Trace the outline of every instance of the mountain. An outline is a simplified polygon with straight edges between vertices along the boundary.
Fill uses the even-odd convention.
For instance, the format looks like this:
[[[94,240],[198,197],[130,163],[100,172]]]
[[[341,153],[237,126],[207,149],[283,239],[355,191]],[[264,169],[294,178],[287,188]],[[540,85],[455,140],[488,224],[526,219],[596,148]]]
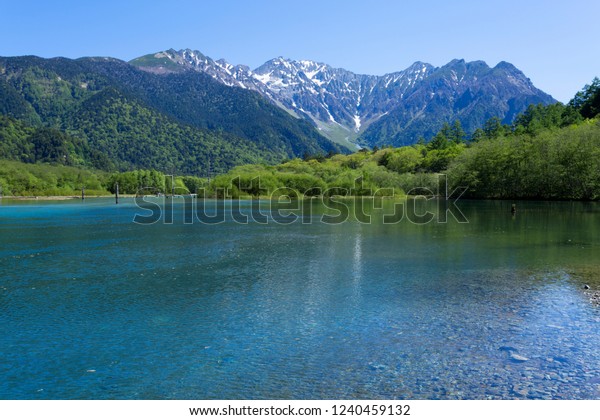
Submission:
[[[280,57],[269,61],[254,70],[242,65],[233,66],[224,60],[214,60],[197,51],[173,49],[141,57],[129,62],[145,71],[158,74],[175,74],[192,70],[206,75],[223,84],[255,91],[295,116],[301,116],[314,123],[325,136],[344,145],[363,144],[370,146],[385,144],[401,145],[415,143],[420,137],[431,138],[445,122],[460,121],[467,131],[473,131],[491,117],[499,117],[504,122],[509,123],[530,104],[549,104],[555,102],[553,98],[536,88],[524,74],[511,64],[503,62],[492,68],[480,60],[468,63],[463,60],[454,60],[441,68],[418,61],[405,70],[380,76],[361,75],[309,60],[294,61]]]
[[[427,139],[431,138],[445,122],[451,123],[456,120],[460,121],[465,131],[469,133],[483,126],[486,121],[492,117],[499,117],[503,123],[511,124],[517,115],[525,111],[530,104],[542,104],[546,105],[556,102],[552,97],[535,88],[527,77],[510,63],[502,62],[493,68],[488,67],[484,61],[466,62],[462,60],[454,60],[446,65],[436,70],[428,77],[412,89],[400,106],[393,109],[384,117],[373,123],[361,136],[361,140],[372,146],[388,144],[401,145],[411,144],[421,136]]]
[[[294,117],[253,91],[224,85],[208,75],[184,70],[155,74],[143,71],[125,62],[111,58],[43,59],[36,57],[0,58],[0,114],[17,119],[30,126],[51,128],[83,141],[87,155],[103,154],[117,169],[148,168],[197,174],[205,174],[208,169],[223,171],[233,166],[245,163],[275,163],[287,158],[342,151],[343,149],[321,136],[310,122]],[[20,148],[10,147],[3,150],[20,150],[20,160],[31,161],[31,157]],[[23,145],[25,140],[20,138],[12,143]],[[0,143],[7,142],[6,138],[0,138]]]
[[[169,50],[137,58],[129,63],[112,58],[52,59],[29,57],[0,58],[0,114],[18,120],[26,129],[18,131],[27,135],[0,138],[2,156],[29,162],[50,146],[54,160],[62,149],[74,155],[64,161],[119,169],[150,168],[204,175],[210,168],[222,171],[242,163],[273,163],[289,158],[346,151],[345,147],[412,144],[421,137],[430,138],[447,122],[460,121],[467,132],[475,130],[491,117],[499,117],[508,124],[531,104],[555,102],[550,96],[538,90],[524,74],[511,64],[502,62],[492,68],[480,61],[454,60],[440,68],[418,61],[405,70],[380,76],[362,75],[313,61],[276,58],[255,69],[216,60],[192,50]],[[33,136],[39,128],[55,129]],[[15,132],[6,128],[3,133]]]

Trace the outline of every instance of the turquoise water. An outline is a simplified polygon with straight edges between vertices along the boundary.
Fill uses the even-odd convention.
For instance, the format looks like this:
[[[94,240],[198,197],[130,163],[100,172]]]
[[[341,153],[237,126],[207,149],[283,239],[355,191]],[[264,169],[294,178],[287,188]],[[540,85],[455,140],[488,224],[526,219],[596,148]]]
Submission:
[[[127,198],[117,206],[111,199],[60,202],[0,202],[0,399],[402,399],[509,398],[600,399],[600,311],[583,291],[584,281],[596,289],[600,267],[600,208],[599,204],[522,202],[513,218],[508,202],[460,202],[460,207],[469,222],[414,224],[405,219],[394,225],[383,224],[378,216],[368,225],[354,220],[332,226],[319,221],[326,209],[317,202],[307,202],[302,218],[293,224],[235,224],[229,214],[222,224],[183,224],[184,205],[176,202],[174,224],[133,224],[134,214],[142,212]],[[216,212],[218,201],[206,205]]]

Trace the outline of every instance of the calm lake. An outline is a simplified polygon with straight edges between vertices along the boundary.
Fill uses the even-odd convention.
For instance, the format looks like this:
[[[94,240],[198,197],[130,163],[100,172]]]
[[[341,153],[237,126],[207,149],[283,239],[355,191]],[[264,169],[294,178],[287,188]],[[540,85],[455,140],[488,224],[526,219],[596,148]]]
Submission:
[[[184,203],[175,203],[173,223],[135,224],[135,214],[148,215],[127,198],[117,205],[110,198],[49,202],[0,201],[0,399],[487,399],[527,398],[542,399],[600,399],[600,308],[592,304],[582,285],[600,288],[600,203],[517,202],[517,214],[511,215],[511,202],[461,201],[457,204],[469,223],[458,223],[451,215],[446,223],[413,224],[407,217],[395,224],[384,224],[381,216],[394,207],[390,201],[380,209],[368,208],[372,223],[362,223],[354,217],[338,225],[321,222],[323,213],[337,214],[316,201],[304,201],[299,220],[288,224],[275,223],[265,209],[269,223],[236,224],[230,210],[231,202],[208,201],[209,214],[225,213],[225,223],[184,223]],[[420,215],[436,203],[418,203]],[[249,210],[252,201],[242,201],[241,211]]]

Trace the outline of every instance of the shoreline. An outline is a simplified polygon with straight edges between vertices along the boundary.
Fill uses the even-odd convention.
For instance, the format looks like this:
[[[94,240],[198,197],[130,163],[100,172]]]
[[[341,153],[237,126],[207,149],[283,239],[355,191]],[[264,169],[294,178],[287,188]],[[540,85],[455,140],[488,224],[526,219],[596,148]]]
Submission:
[[[584,293],[588,298],[591,304],[595,305],[596,306],[600,306],[600,290],[585,290]]]
[[[0,196],[0,200],[5,199],[19,201],[54,201],[81,200],[81,195],[63,195],[59,196],[55,195],[43,196],[44,195],[34,196],[5,196]],[[503,198],[480,198],[466,197],[459,199],[465,201],[492,201],[515,202],[525,201],[540,202],[574,202],[589,203],[600,202],[600,200],[578,200],[556,199],[552,200],[546,199],[533,199],[521,198],[517,199]],[[387,200],[408,199],[419,197],[424,197],[419,195],[377,196],[343,196],[335,195],[327,197],[321,196],[298,197],[293,199],[309,200],[323,198],[341,200],[349,200],[359,198],[374,198]],[[237,199],[244,200],[270,200],[269,196],[265,195],[260,197],[246,196],[237,197]],[[86,195],[84,199],[103,198],[109,198],[114,197],[114,194],[108,194],[106,195]],[[137,197],[137,194],[119,194],[119,198],[128,198]],[[433,196],[427,196],[427,198],[443,199],[443,196],[435,195]],[[231,200],[232,198],[205,197],[209,199],[224,199]]]
[[[78,200],[82,200],[81,195],[70,195],[66,196],[4,196],[0,197],[0,200],[4,199],[18,201],[57,201]],[[85,197],[85,199],[104,198],[110,198],[115,196],[113,195],[90,195]],[[120,194],[118,198],[124,198],[135,197],[135,195],[127,194]]]
[[[566,271],[569,276],[576,281],[582,293],[589,301],[593,306],[600,306],[600,267],[592,264],[587,265],[573,266],[567,268]]]

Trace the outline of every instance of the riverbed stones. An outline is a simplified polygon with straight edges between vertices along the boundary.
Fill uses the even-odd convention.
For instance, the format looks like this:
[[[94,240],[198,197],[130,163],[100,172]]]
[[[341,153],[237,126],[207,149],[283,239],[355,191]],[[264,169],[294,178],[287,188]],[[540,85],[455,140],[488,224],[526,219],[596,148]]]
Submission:
[[[511,391],[515,396],[522,398],[526,398],[528,395],[529,394],[527,389],[524,386],[520,385],[513,385]]]
[[[529,358],[526,357],[517,353],[517,349],[515,347],[507,346],[502,346],[498,348],[500,351],[504,351],[508,353],[508,356],[509,360],[515,363],[523,363],[529,361]]]
[[[600,290],[596,290],[586,289],[585,294],[589,299],[592,304],[596,305],[600,305]]]
[[[514,362],[518,363],[522,363],[528,361],[529,359],[523,356],[516,353],[512,353],[509,355],[509,359]]]

